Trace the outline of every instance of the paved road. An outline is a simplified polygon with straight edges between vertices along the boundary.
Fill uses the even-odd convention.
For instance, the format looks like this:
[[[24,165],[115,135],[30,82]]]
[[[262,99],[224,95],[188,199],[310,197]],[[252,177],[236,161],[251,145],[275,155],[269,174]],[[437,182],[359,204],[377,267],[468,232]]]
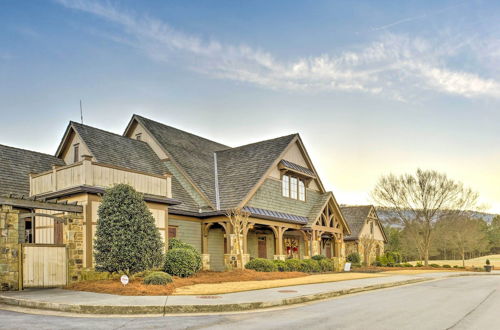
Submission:
[[[408,286],[367,292],[290,308],[249,313],[196,316],[175,316],[144,318],[92,318],[34,315],[0,310],[0,328],[7,329],[147,329],[155,328],[172,329],[304,329],[487,329],[500,329],[500,276],[467,276],[422,283]]]

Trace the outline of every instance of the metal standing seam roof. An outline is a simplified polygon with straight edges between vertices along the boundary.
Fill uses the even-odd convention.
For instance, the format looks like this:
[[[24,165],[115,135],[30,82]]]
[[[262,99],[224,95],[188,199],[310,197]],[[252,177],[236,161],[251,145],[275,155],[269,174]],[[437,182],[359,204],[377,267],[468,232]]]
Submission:
[[[51,155],[28,150],[11,147],[10,146],[0,145],[0,194],[15,194],[28,196],[30,191],[29,174],[32,173],[38,173],[50,170],[53,165],[62,166],[66,164],[63,160]]]
[[[311,170],[310,169],[294,163],[283,159],[283,160],[280,161],[281,164],[286,167],[311,177],[316,177],[316,174]]]
[[[249,212],[257,217],[264,217],[268,219],[297,224],[304,225],[308,223],[308,218],[291,214],[264,209],[251,207],[244,207],[243,209]]]

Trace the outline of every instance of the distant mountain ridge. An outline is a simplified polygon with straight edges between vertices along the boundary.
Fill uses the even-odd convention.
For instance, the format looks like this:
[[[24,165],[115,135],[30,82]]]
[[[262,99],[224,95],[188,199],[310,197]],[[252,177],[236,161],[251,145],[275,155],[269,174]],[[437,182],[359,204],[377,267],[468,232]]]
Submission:
[[[394,208],[382,207],[376,207],[376,210],[379,217],[381,221],[385,224],[393,224],[395,223],[391,219],[397,218],[397,213]],[[485,221],[489,224],[490,224],[495,216],[500,215],[498,214],[489,213],[474,211],[466,211],[471,217],[484,220]]]

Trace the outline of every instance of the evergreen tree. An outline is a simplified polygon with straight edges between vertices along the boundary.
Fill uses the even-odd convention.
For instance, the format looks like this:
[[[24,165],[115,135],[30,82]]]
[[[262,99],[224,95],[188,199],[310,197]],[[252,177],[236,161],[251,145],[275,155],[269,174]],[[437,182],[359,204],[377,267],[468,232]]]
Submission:
[[[98,211],[99,216],[94,247],[95,251],[96,270],[100,271],[134,273],[161,266],[163,259],[163,245],[160,234],[155,224],[155,220],[144,202],[142,194],[135,191],[131,186],[124,184],[119,184],[107,190]]]

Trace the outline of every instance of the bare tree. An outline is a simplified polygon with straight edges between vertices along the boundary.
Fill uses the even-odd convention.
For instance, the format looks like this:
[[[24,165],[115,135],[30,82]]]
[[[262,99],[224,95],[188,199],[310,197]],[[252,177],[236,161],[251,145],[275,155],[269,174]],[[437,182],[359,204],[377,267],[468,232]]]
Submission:
[[[461,215],[464,211],[475,207],[477,203],[478,194],[467,188],[461,183],[448,178],[446,174],[418,169],[414,175],[406,174],[399,176],[391,174],[380,178],[372,193],[373,199],[382,206],[394,208],[400,223],[411,229],[410,232],[416,243],[417,248],[426,265],[428,265],[430,244],[435,224],[438,220],[445,217]]]
[[[455,247],[460,255],[465,268],[465,259],[466,253],[471,253],[475,251],[481,252],[487,249],[489,242],[487,239],[486,233],[481,226],[480,220],[470,218],[466,216],[460,216],[447,218],[444,221],[447,225],[449,232],[450,232],[451,242]]]
[[[359,239],[359,243],[362,247],[363,251],[363,262],[365,266],[368,266],[369,264],[370,255],[372,254],[373,250],[376,246],[377,244],[377,240],[372,236],[374,235],[363,234]]]
[[[244,254],[243,243],[244,245],[243,239],[244,233],[248,226],[248,220],[251,213],[246,211],[241,208],[234,208],[226,211],[226,215],[229,219],[233,234],[234,234],[234,243],[233,251],[229,252],[238,255],[238,267],[241,268],[243,267]]]

